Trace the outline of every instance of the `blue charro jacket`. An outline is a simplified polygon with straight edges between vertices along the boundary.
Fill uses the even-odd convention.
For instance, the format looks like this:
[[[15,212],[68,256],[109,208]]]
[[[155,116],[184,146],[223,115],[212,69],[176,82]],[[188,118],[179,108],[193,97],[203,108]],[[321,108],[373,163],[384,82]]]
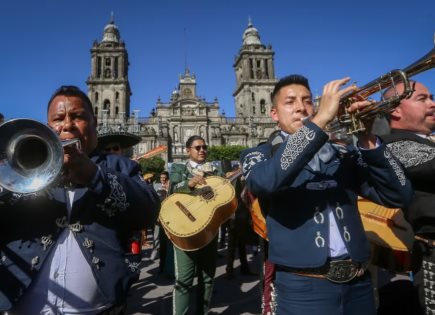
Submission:
[[[331,208],[349,255],[355,262],[367,262],[371,254],[368,243],[357,208],[358,195],[380,204],[391,207],[405,207],[412,199],[412,188],[399,164],[384,144],[373,150],[358,150],[352,145],[339,149],[334,145],[334,155],[327,163],[320,161],[320,168],[316,171],[308,164],[328,140],[328,135],[313,123],[309,122],[286,139],[272,155],[272,145],[268,143],[243,151],[241,155],[241,162],[248,189],[261,199],[267,198],[270,205],[267,221],[269,241],[269,259],[276,264],[298,268],[312,268],[322,266],[328,258],[329,222],[327,210]]]
[[[58,237],[63,229],[71,229],[88,263],[92,266],[92,270],[103,296],[113,305],[124,302],[127,292],[138,271],[138,265],[126,259],[124,247],[127,238],[133,231],[141,229],[148,224],[154,224],[155,217],[160,206],[159,198],[152,187],[143,181],[139,165],[127,158],[114,155],[101,154],[90,157],[100,169],[86,192],[80,199],[75,200],[69,220],[66,203],[53,198],[55,192],[60,190],[64,192],[64,188],[51,188],[37,193],[25,195],[7,192],[0,195],[0,310],[8,310],[19,300],[43,265]]]

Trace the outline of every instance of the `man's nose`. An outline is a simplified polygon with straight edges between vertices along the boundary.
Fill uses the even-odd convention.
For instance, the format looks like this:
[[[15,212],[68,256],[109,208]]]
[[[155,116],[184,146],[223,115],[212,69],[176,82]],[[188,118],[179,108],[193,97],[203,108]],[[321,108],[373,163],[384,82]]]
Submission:
[[[63,128],[61,128],[65,131],[69,131],[72,128],[73,124],[72,118],[71,120],[69,117],[65,117],[64,121],[63,122]]]
[[[301,111],[305,111],[306,110],[304,102],[301,100],[296,100],[295,105],[295,110],[299,112]]]

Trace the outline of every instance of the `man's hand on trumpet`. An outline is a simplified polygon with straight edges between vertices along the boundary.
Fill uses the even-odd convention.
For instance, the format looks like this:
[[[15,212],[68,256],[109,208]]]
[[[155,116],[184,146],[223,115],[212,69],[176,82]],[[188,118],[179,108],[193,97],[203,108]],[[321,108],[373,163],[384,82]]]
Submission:
[[[91,182],[97,171],[97,167],[93,161],[84,153],[80,150],[75,145],[71,145],[64,148],[64,179],[65,183],[77,184],[82,185],[87,185]]]
[[[372,120],[364,120],[363,125],[364,123],[365,131],[361,132],[355,134],[358,139],[358,145],[363,148],[367,149],[371,149],[376,147],[377,141],[377,137],[371,133],[372,128],[374,121]],[[372,105],[375,101],[367,100],[363,100],[361,101],[357,101],[351,104],[347,109],[348,113],[351,114],[356,113],[363,110],[367,107]]]
[[[323,129],[336,118],[340,111],[344,109],[340,108],[340,101],[345,95],[353,91],[357,90],[357,86],[353,84],[347,87],[342,87],[350,81],[350,77],[345,77],[345,78],[329,82],[324,86],[319,108],[312,121],[314,123]],[[359,133],[357,136],[359,140],[359,145],[363,148],[369,149],[376,147],[376,136],[366,133]],[[372,102],[367,100],[361,100],[353,103],[347,108],[347,112],[350,114],[357,112],[372,104]],[[367,131],[371,130],[372,122],[364,122]]]

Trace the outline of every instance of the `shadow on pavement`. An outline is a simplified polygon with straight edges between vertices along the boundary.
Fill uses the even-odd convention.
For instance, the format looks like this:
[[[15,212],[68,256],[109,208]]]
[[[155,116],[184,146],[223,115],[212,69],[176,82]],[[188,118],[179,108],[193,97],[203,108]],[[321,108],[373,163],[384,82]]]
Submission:
[[[211,305],[210,314],[237,315],[257,315],[261,314],[261,297],[259,285],[259,275],[244,275],[240,274],[240,264],[238,258],[234,263],[234,278],[229,280],[225,278],[226,259],[226,250],[219,250],[213,295]],[[145,249],[143,253],[140,278],[131,288],[128,301],[127,315],[140,315],[144,314],[157,315],[168,315],[172,314],[172,293],[174,280],[162,274],[158,274],[158,259],[152,261],[148,260],[150,249]],[[247,255],[251,270],[259,274],[261,270],[261,260],[260,255]],[[192,309],[189,315],[195,315],[194,307],[195,303],[191,301]]]

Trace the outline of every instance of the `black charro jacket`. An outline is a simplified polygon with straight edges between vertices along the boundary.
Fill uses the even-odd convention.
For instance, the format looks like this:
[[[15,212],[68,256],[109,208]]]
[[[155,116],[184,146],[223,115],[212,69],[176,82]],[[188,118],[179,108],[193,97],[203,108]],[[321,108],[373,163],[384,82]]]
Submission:
[[[0,310],[8,310],[23,296],[54,247],[61,232],[66,228],[74,232],[74,236],[92,270],[100,290],[109,303],[114,305],[122,302],[126,299],[127,291],[135,278],[138,266],[125,258],[125,239],[132,231],[141,229],[148,224],[152,224],[160,205],[159,199],[152,187],[143,181],[139,165],[127,158],[114,155],[95,154],[90,157],[98,167],[98,171],[92,182],[83,196],[74,202],[69,220],[65,200],[56,196],[65,195],[65,189],[58,187],[26,195],[2,191],[0,195]]]
[[[414,190],[414,197],[410,205],[404,209],[406,219],[410,222],[416,234],[423,235],[427,235],[432,239],[435,235],[435,143],[428,139],[420,136],[412,132],[404,130],[392,129],[391,134],[383,136],[383,140],[386,142],[389,149],[403,165],[406,170],[406,174],[412,183]]]

